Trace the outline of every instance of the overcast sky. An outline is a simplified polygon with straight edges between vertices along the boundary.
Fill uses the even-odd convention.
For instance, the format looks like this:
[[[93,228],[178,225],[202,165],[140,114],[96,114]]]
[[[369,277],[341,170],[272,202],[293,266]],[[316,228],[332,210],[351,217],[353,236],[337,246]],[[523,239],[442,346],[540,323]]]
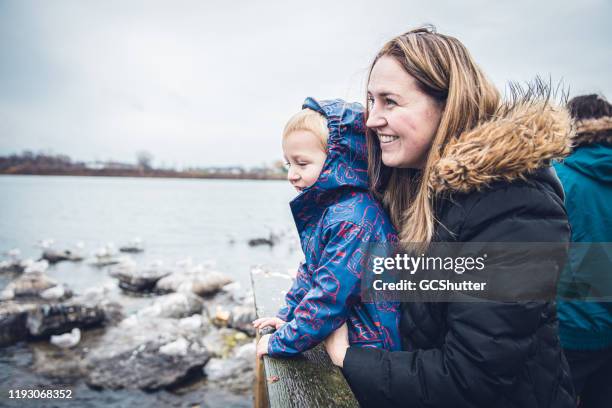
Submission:
[[[478,63],[501,89],[509,81],[525,81],[539,75],[558,81],[562,79],[572,95],[597,92],[612,100],[612,27],[612,4],[609,0],[469,1],[233,1],[229,2],[187,1],[67,1],[0,0],[0,156],[26,149],[68,154],[78,160],[111,159],[134,162],[138,150],[147,150],[155,157],[154,165],[198,166],[233,165],[254,166],[280,159],[280,134],[287,118],[299,109],[306,96],[364,101],[364,79],[370,61],[386,40],[423,23],[434,23],[439,32],[456,36],[467,46]]]

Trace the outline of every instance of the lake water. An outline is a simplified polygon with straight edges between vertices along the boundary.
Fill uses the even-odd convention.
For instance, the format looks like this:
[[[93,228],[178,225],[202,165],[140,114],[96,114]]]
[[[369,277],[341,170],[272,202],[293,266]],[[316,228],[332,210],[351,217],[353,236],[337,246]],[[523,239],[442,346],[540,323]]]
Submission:
[[[117,247],[138,236],[144,241],[145,253],[132,256],[135,262],[145,264],[159,259],[168,267],[189,256],[194,263],[205,262],[212,263],[215,269],[232,277],[246,289],[250,287],[249,272],[252,266],[259,265],[281,272],[296,268],[302,256],[288,203],[296,194],[285,181],[207,180],[175,179],[13,176],[0,176],[0,253],[19,247],[23,258],[38,258],[43,250],[36,244],[41,240],[53,240],[55,249],[72,249],[77,242],[82,242],[84,255],[91,255],[98,248],[112,242]],[[136,403],[154,407],[157,400],[161,406],[176,406],[208,400],[207,406],[228,405],[251,406],[250,398],[237,397],[217,391],[202,396],[196,392],[180,397],[165,392],[150,394],[129,391],[97,392],[76,383],[74,396],[82,399],[72,401],[79,406],[132,406]],[[31,354],[27,344],[21,344],[0,350],[0,386],[4,398],[7,389],[37,384],[54,384],[51,379],[39,378],[28,370]],[[76,263],[62,262],[49,268],[48,274],[57,280],[66,283],[76,292],[111,281],[106,268],[91,267],[87,262]],[[280,243],[271,248],[267,246],[251,247],[246,243],[251,238],[268,237],[271,231],[280,236]],[[0,276],[0,291],[8,282],[8,278]],[[128,305],[140,302],[137,297],[125,300]],[[14,400],[16,406],[24,406],[24,401]]]
[[[0,176],[0,253],[19,247],[24,258],[38,258],[42,250],[36,245],[39,240],[54,239],[56,249],[73,248],[77,242],[83,242],[86,255],[111,242],[117,247],[138,236],[143,240],[146,250],[142,255],[135,255],[134,259],[141,264],[160,259],[168,266],[189,256],[195,262],[212,261],[218,270],[228,274],[248,287],[250,266],[264,264],[276,269],[295,268],[301,256],[288,203],[296,194],[286,181],[215,180],[25,176]],[[59,263],[49,271],[51,275],[69,280],[76,291],[91,286],[91,272],[99,273],[83,264]],[[248,247],[247,240],[256,237],[267,237],[271,231],[283,234],[281,244],[271,248],[267,246]]]

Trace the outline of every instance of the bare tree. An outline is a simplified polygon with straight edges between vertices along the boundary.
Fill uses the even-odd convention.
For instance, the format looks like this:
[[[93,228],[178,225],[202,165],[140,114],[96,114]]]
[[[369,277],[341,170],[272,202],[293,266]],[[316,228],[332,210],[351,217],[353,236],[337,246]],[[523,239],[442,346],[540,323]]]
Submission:
[[[137,163],[138,167],[144,170],[151,170],[152,168],[153,156],[150,152],[143,150],[144,151],[139,151],[137,154]]]

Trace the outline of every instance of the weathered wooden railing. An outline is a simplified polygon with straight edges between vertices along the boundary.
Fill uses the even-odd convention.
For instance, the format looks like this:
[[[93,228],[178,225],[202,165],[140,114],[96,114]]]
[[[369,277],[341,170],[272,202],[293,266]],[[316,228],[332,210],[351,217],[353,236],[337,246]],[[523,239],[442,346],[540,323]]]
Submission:
[[[289,358],[273,358],[265,355],[263,360],[258,359],[256,366],[256,381],[254,393],[255,397],[254,404],[255,408],[307,407],[358,407],[358,403],[339,369],[333,365],[322,346],[321,344],[297,357]],[[275,316],[284,301],[284,292],[290,288],[291,281],[278,274],[269,274],[259,269],[254,269],[251,273],[251,277],[255,301],[257,317]]]

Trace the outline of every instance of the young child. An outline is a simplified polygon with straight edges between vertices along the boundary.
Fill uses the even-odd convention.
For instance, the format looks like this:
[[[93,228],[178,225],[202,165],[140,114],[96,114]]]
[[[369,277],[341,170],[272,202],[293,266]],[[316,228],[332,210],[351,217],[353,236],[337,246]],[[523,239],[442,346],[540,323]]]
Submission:
[[[303,110],[290,119],[283,132],[283,152],[289,168],[288,179],[300,194],[290,203],[306,261],[300,265],[294,284],[286,296],[286,306],[274,317],[256,319],[252,324],[259,329],[268,326],[276,327],[275,333],[262,336],[257,347],[258,356],[265,354],[273,356],[292,356],[312,348],[324,340],[336,329],[347,321],[350,343],[357,346],[382,348],[392,350],[400,350],[399,323],[399,304],[390,302],[365,304],[360,302],[361,278],[367,271],[362,261],[364,244],[370,242],[396,242],[396,234],[385,212],[368,190],[366,141],[362,107],[358,104],[349,104],[341,100],[319,101],[309,98],[303,103]]]

